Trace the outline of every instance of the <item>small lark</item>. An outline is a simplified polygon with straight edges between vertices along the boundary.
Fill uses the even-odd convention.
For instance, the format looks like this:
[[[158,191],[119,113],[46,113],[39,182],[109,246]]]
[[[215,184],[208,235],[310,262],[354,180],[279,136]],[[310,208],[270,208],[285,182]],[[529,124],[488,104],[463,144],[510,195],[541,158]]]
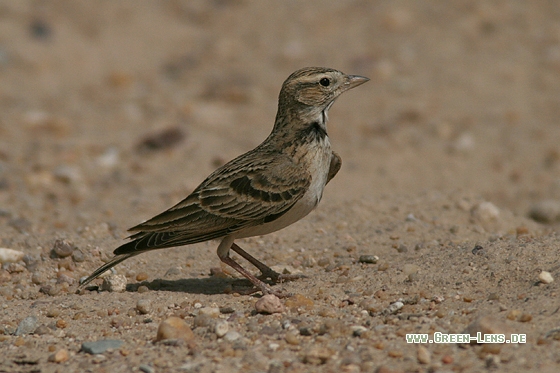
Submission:
[[[131,257],[152,250],[192,244],[214,239],[221,239],[217,252],[221,261],[233,268],[249,280],[264,294],[286,295],[281,292],[276,292],[265,283],[234,261],[229,254],[230,249],[247,260],[261,271],[263,280],[269,278],[274,282],[294,277],[279,274],[250,255],[233,242],[237,239],[267,234],[281,229],[303,218],[315,208],[321,199],[325,185],[336,175],[341,166],[341,159],[331,148],[326,126],[328,111],[338,96],[350,89],[367,82],[368,78],[343,73],[333,69],[312,67],[297,70],[287,78],[280,91],[277,116],[271,134],[256,148],[234,159],[212,173],[186,198],[166,211],[130,229],[130,241],[117,248],[113,259],[96,270],[82,282],[81,288],[114,266]]]

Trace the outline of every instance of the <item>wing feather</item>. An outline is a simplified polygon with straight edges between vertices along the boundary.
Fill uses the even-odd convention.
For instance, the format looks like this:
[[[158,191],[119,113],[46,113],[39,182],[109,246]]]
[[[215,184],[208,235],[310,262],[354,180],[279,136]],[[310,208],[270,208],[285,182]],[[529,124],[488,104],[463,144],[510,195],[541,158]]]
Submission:
[[[288,156],[263,154],[263,149],[257,151],[258,148],[231,161],[214,172],[186,198],[166,211],[128,230],[135,233],[129,237],[133,240],[116,249],[114,253],[118,255],[169,247],[186,245],[226,236],[242,229],[272,221],[287,212],[306,193],[311,181],[310,174]]]

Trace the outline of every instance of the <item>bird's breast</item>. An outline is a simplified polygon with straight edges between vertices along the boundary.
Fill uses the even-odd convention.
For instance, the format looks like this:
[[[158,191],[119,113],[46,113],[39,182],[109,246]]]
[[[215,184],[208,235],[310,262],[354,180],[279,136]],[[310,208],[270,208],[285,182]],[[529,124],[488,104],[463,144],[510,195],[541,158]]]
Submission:
[[[322,198],[323,190],[326,184],[329,170],[332,151],[328,137],[314,144],[300,145],[297,156],[299,157],[298,161],[301,165],[303,170],[307,170],[311,176],[311,182],[305,194],[284,214],[274,221],[243,230],[236,238],[248,237],[267,234],[284,228],[294,223],[309,214],[318,204]]]

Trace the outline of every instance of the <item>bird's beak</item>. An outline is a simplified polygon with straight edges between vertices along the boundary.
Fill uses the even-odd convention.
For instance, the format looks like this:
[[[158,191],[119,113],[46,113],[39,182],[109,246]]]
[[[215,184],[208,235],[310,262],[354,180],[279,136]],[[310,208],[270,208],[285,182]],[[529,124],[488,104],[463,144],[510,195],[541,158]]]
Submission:
[[[351,89],[369,81],[370,79],[366,77],[355,75],[346,75],[346,80],[343,85],[343,90],[345,91]]]

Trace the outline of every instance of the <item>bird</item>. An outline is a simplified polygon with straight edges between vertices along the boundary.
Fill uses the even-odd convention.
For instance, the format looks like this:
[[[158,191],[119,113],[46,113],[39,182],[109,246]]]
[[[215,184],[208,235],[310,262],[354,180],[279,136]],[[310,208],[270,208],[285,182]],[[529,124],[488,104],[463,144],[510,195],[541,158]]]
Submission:
[[[222,262],[236,270],[254,285],[254,291],[284,297],[288,296],[283,292],[275,290],[265,282],[269,278],[273,283],[298,277],[278,273],[252,256],[233,241],[238,239],[268,234],[289,226],[309,214],[320,203],[324,188],[338,172],[342,163],[340,156],[332,150],[327,131],[328,111],[341,94],[368,81],[366,77],[355,75],[347,75],[335,69],[319,67],[306,67],[293,72],[284,82],[279,93],[277,113],[272,131],[260,145],[228,162],[211,173],[192,193],[172,207],[148,220],[129,229],[129,241],[114,250],[114,258],[97,269],[81,282],[78,291],[105,272],[125,260],[148,251],[193,244],[218,239],[217,255]],[[238,264],[230,255],[231,249],[252,264],[262,273],[259,278]]]

